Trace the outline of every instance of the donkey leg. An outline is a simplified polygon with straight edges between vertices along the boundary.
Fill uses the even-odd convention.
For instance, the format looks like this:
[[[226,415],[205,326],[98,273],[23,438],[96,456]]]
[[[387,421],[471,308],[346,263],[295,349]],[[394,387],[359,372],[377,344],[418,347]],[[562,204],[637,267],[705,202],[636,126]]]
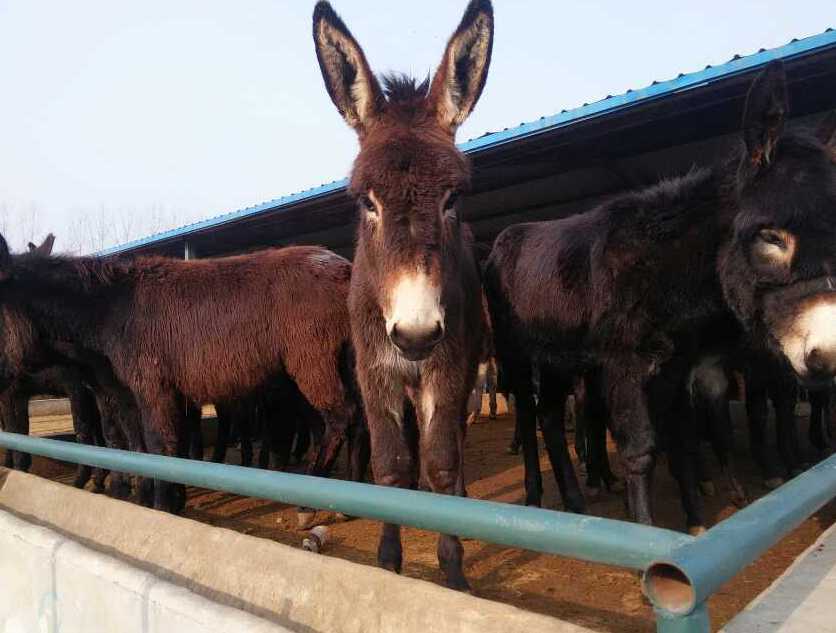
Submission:
[[[824,453],[828,447],[828,442],[826,438],[824,425],[827,418],[826,413],[829,408],[829,403],[830,393],[829,389],[819,389],[809,391],[810,416],[809,423],[808,435],[810,443],[816,450],[820,454]]]
[[[107,446],[104,435],[101,418],[96,404],[95,397],[87,387],[84,387],[85,398],[92,422],[94,441],[96,446],[103,447]],[[110,473],[107,469],[101,468],[96,468],[93,473],[94,483],[94,490],[107,492],[107,478]],[[114,472],[112,480],[118,483],[119,479],[119,475]]]
[[[217,426],[217,434],[215,443],[212,453],[211,461],[215,463],[225,463],[229,441],[231,420],[231,413],[225,405],[221,403],[215,403]]]
[[[747,502],[747,494],[738,476],[734,456],[734,430],[730,414],[728,396],[721,398],[712,398],[707,404],[707,419],[709,438],[712,447],[730,491],[730,498],[735,505],[742,508]]]
[[[768,424],[768,392],[764,377],[750,366],[746,370],[745,378],[746,390],[746,404],[747,422],[750,444],[750,450],[755,461],[761,472],[764,484],[768,489],[773,489],[780,485],[783,481],[782,477],[778,476],[776,468],[769,456],[766,441],[766,431]]]
[[[700,445],[697,416],[705,411],[697,411],[688,403],[679,402],[673,410],[673,414],[667,422],[671,432],[670,461],[671,468],[679,485],[682,505],[685,513],[687,530],[691,535],[696,536],[705,532],[705,516],[702,498],[699,491],[700,473],[700,459],[699,455]]]
[[[104,387],[97,386],[94,392],[95,405],[98,412],[98,421],[104,445],[111,448],[144,452],[144,446],[139,435],[138,422],[138,416],[133,399],[120,398],[113,392]],[[131,495],[131,481],[129,476],[112,470],[110,474],[109,493],[112,497],[120,499],[128,499]],[[145,505],[150,505],[154,499],[147,498],[139,501],[145,501]]]
[[[609,483],[605,475],[609,470],[606,442],[606,422],[608,415],[600,382],[600,372],[588,372],[584,380],[585,386],[584,390],[577,390],[575,395],[578,414],[576,422],[576,451],[579,444],[585,455],[584,459],[586,466],[586,491],[588,499],[595,499],[600,495],[603,482],[609,489]]]
[[[371,452],[369,432],[366,421],[362,415],[358,415],[349,430],[348,440],[349,444],[349,477],[351,481],[361,482],[365,480],[365,476],[369,466]]]
[[[796,389],[795,384],[789,381],[783,376],[776,378],[774,382],[770,387],[770,395],[775,409],[776,429],[776,442],[784,470],[788,477],[792,477],[802,472],[802,466],[795,414],[796,396]]]
[[[542,367],[541,372],[541,397],[540,402],[543,409],[542,424],[542,433],[554,474],[565,508],[569,511],[584,514],[586,510],[586,502],[580,489],[566,442],[565,423],[565,410],[566,400],[571,389],[571,382],[551,368]]]
[[[12,433],[15,426],[15,422],[13,418],[15,414],[14,399],[14,388],[10,386],[5,390],[0,393],[0,430]],[[3,467],[10,469],[14,468],[15,451],[5,449]]]
[[[296,429],[295,420],[285,420],[276,426],[268,425],[264,425],[271,430],[264,434],[263,443],[267,442],[270,448],[271,463],[270,466],[280,470],[285,470],[290,462],[293,444],[296,434]]]
[[[540,506],[542,498],[542,475],[540,470],[538,441],[536,433],[537,419],[536,405],[534,399],[530,363],[526,361],[512,363],[503,363],[506,368],[511,392],[515,396],[516,412],[516,431],[519,435],[519,443],[522,447],[524,463],[525,505]]]
[[[602,377],[608,408],[611,413],[611,421],[614,438],[618,446],[625,469],[628,507],[631,519],[639,523],[652,524],[652,507],[651,488],[652,476],[655,464],[656,438],[648,411],[643,378],[649,374],[649,368],[638,359],[619,359],[603,370]]]
[[[311,429],[308,420],[302,415],[297,416],[296,427],[296,436],[295,445],[292,452],[293,459],[296,464],[301,464],[304,460],[310,448],[311,442]]]
[[[174,392],[165,391],[150,397],[141,397],[140,403],[145,441],[149,453],[172,457],[176,457],[183,444],[182,437],[187,430],[185,426],[183,401],[182,396]],[[154,508],[174,513],[181,512],[185,504],[185,486],[154,479]]]
[[[415,471],[415,457],[409,443],[408,434],[414,432],[416,422],[411,407],[404,407],[404,396],[395,389],[383,391],[377,386],[388,384],[373,375],[366,378],[369,384],[374,386],[374,391],[364,393],[365,412],[367,417],[371,448],[371,462],[374,482],[378,485],[406,488],[413,488],[416,482]],[[399,525],[384,522],[378,546],[378,564],[383,568],[400,574],[402,566],[402,548]]]
[[[18,392],[14,394],[13,400],[10,431],[26,435],[29,435],[30,429],[30,423],[28,413],[28,403],[29,399],[28,395],[22,392]],[[31,467],[32,457],[28,452],[13,451],[13,467],[17,470],[24,472],[28,472]]]
[[[422,474],[432,492],[451,495],[465,496],[462,449],[464,440],[464,429],[459,412],[464,409],[465,401],[461,401],[461,406],[449,405],[454,399],[439,385],[427,384],[422,387],[420,402],[416,403],[420,432],[419,451]],[[461,591],[469,591],[470,587],[463,573],[463,547],[457,535],[439,534],[437,553],[440,568],[445,575],[447,587]]]
[[[83,393],[83,387],[79,384],[69,389],[68,394],[76,439],[79,444],[90,446],[96,446],[95,428],[98,421],[93,419],[95,407],[92,401],[92,396]],[[91,478],[93,471],[90,466],[79,464],[76,470],[76,477],[73,486],[82,490]],[[94,486],[95,492],[104,492],[104,478],[99,475],[102,469],[97,469],[97,475]]]
[[[238,413],[236,417],[240,437],[241,455],[241,465],[248,467],[252,466],[253,460],[253,449],[252,442],[253,432],[256,423],[254,407],[248,403],[237,408]]]
[[[201,407],[195,404],[190,402],[186,406],[186,416],[189,442],[188,453],[188,457],[193,460],[202,461],[204,457],[204,443],[201,423],[202,423]]]
[[[352,412],[344,410],[337,412],[321,412],[324,423],[324,434],[315,458],[311,461],[306,470],[307,475],[327,477],[330,473],[342,447],[345,442]],[[297,513],[297,521],[300,529],[304,529],[310,526],[313,522],[316,512],[315,508],[299,507]]]

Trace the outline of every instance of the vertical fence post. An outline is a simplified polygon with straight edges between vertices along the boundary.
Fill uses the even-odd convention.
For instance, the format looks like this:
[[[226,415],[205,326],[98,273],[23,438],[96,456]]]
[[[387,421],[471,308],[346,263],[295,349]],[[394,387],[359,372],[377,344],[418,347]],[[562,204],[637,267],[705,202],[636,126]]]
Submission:
[[[655,609],[657,626],[656,629],[657,633],[710,633],[710,620],[706,603],[702,603],[697,605],[691,613],[687,615],[675,615],[660,609]]]
[[[197,259],[197,252],[192,242],[185,240],[184,243],[184,249],[183,254],[184,260],[190,260]]]

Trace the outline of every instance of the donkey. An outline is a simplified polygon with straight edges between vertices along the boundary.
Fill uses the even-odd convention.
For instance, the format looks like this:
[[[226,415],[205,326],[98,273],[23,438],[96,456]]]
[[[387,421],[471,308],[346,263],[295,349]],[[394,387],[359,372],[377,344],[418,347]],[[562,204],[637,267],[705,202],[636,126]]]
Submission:
[[[350,339],[347,300],[351,263],[320,247],[290,247],[225,258],[182,261],[150,256],[127,260],[9,254],[5,241],[0,236],[0,309],[14,325],[49,345],[70,345],[76,357],[92,364],[109,365],[116,379],[130,390],[141,412],[144,446],[149,452],[171,456],[186,454],[186,403],[221,401],[252,393],[283,375],[291,379],[311,405],[321,413],[326,422],[326,437],[308,471],[313,475],[328,472],[350,425],[361,412],[347,384]],[[172,488],[162,482],[154,488],[154,507],[175,511],[184,498],[182,485]]]
[[[831,277],[836,251],[836,155],[833,118],[827,120],[816,136],[783,130],[787,107],[785,71],[781,62],[773,62],[754,80],[746,99],[742,148],[725,162],[615,198],[588,212],[560,220],[514,225],[504,230],[496,240],[486,266],[485,278],[498,356],[511,375],[519,416],[526,416],[524,441],[533,441],[533,414],[526,401],[530,392],[526,374],[532,357],[543,359],[570,375],[591,367],[599,368],[611,427],[625,467],[628,503],[632,519],[651,524],[650,480],[655,461],[656,437],[650,419],[645,389],[659,367],[677,354],[674,340],[731,311],[752,342],[792,366],[799,380],[808,384],[830,383],[836,370],[836,288]],[[529,501],[539,501],[540,490],[529,490]]]
[[[416,483],[416,462],[420,463],[420,478],[436,493],[465,495],[462,467],[465,406],[475,380],[477,364],[484,346],[480,278],[469,229],[460,221],[459,200],[470,184],[469,163],[454,145],[455,131],[473,109],[485,84],[493,42],[493,14],[490,0],[472,0],[447,45],[441,64],[432,81],[417,82],[400,76],[387,76],[381,88],[356,40],[327,2],[317,3],[313,16],[313,38],[326,89],[344,119],[359,134],[360,150],[351,173],[350,192],[358,201],[359,223],[349,302],[357,372],[371,435],[372,469],[377,484],[412,488]],[[449,587],[462,590],[470,589],[462,571],[463,547],[456,536],[441,535],[436,553]],[[403,560],[399,525],[384,524],[377,556],[380,566],[400,573]],[[404,403],[408,399],[417,416],[417,429],[409,429],[412,422]],[[408,437],[418,432],[418,456],[411,454]]]

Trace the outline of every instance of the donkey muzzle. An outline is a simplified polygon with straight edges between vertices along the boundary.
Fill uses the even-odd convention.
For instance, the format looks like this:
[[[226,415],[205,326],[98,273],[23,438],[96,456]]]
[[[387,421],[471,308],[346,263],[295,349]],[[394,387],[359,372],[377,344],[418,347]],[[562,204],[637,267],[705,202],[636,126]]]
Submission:
[[[444,338],[444,329],[441,321],[437,321],[432,324],[426,325],[413,325],[407,326],[396,323],[392,326],[389,337],[393,344],[406,359],[413,361],[423,360],[428,357],[434,348]]]

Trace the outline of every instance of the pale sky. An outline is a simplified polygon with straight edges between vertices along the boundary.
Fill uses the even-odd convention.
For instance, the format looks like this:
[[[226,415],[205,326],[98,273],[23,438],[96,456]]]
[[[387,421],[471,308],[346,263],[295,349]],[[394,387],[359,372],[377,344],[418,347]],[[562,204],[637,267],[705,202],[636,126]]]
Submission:
[[[0,140],[0,226],[14,249],[50,230],[59,237],[55,248],[88,250],[247,206],[347,175],[357,143],[327,96],[315,58],[310,23],[314,1],[299,0],[148,0],[129,2],[106,0],[0,0]],[[747,54],[836,27],[836,4],[833,0],[660,2],[582,2],[494,0],[496,30],[492,65],[485,90],[475,111],[459,132],[459,141],[661,80],[727,61],[734,53]],[[421,76],[434,69],[466,3],[461,1],[336,0],[332,3],[364,48],[374,71],[406,71]]]

